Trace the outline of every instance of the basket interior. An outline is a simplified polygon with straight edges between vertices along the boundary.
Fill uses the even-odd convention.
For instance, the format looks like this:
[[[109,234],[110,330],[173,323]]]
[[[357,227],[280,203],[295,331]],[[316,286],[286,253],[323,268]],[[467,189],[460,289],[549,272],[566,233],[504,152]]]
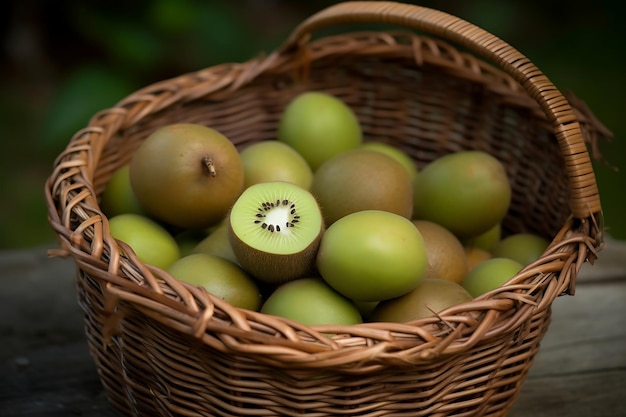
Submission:
[[[240,147],[255,141],[274,139],[278,120],[289,100],[302,91],[317,90],[332,93],[347,103],[356,113],[362,126],[365,140],[377,140],[387,142],[406,151],[421,168],[440,155],[464,149],[474,149],[486,151],[500,159],[506,167],[513,189],[511,208],[502,225],[504,235],[516,232],[532,232],[551,239],[564,223],[569,214],[569,195],[567,175],[560,149],[545,117],[523,90],[508,87],[502,80],[507,78],[490,67],[478,68],[474,60],[459,62],[457,56],[446,56],[446,50],[440,49],[433,53],[430,47],[420,53],[421,64],[416,64],[415,51],[411,45],[394,44],[393,54],[367,53],[354,46],[351,50],[339,49],[333,55],[320,45],[317,50],[325,50],[324,56],[315,56],[317,46],[312,44],[309,60],[293,59],[263,72],[251,82],[232,90],[222,90],[179,102],[146,116],[130,128],[118,132],[106,145],[94,182],[97,192],[102,190],[114,169],[129,161],[133,151],[151,131],[167,123],[182,122],[202,123],[218,129]],[[195,74],[200,85],[213,74],[206,71]],[[363,43],[370,48],[375,39]],[[304,67],[307,74],[299,75]]]

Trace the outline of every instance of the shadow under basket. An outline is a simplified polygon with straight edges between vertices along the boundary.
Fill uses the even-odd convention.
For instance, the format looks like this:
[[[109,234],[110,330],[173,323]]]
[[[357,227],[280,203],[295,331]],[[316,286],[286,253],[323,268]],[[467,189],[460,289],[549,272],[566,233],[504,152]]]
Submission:
[[[326,8],[300,24],[281,47],[267,55],[242,63],[226,63],[150,85],[95,115],[86,128],[76,133],[57,159],[46,185],[49,220],[61,244],[50,255],[70,256],[78,266],[77,288],[79,303],[84,312],[86,336],[102,382],[112,405],[123,413],[134,416],[505,416],[514,403],[550,322],[551,303],[560,295],[573,294],[576,276],[584,262],[593,261],[603,243],[600,199],[587,147],[610,134],[575,97],[563,95],[527,58],[498,38],[469,23],[439,11],[406,4],[383,2],[346,2]],[[234,307],[196,287],[189,286],[138,260],[131,248],[111,238],[107,219],[99,207],[99,197],[114,171],[129,162],[134,151],[153,130],[174,122],[200,123],[218,129],[240,147],[253,142],[274,139],[278,120],[287,103],[302,91],[323,90],[341,98],[358,115],[366,140],[382,140],[406,151],[420,168],[439,156],[464,149],[480,149],[497,157],[505,165],[514,190],[511,207],[502,224],[504,233],[533,232],[552,242],[543,255],[498,289],[432,317],[409,323],[369,323],[351,326],[307,326]],[[376,30],[315,37],[311,34],[332,26],[382,22],[399,30]]]

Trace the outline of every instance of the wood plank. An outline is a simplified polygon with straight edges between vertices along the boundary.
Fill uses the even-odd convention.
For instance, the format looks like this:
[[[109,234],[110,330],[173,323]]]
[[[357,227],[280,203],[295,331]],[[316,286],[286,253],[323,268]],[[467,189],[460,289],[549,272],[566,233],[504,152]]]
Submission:
[[[585,263],[582,267],[579,275],[576,282],[583,284],[592,281],[599,281],[622,280],[626,279],[625,275],[626,267],[626,241],[617,240],[607,236],[604,243],[604,248],[598,253],[598,258],[594,264]]]
[[[553,417],[557,416],[566,417],[617,417],[626,415],[626,403],[623,398],[626,379],[626,369],[612,371],[608,370],[586,373],[562,374],[538,378],[530,376],[523,387],[520,397],[508,417]]]
[[[534,376],[566,374],[577,372],[584,373],[599,369],[626,369],[626,326],[622,325],[626,314],[626,282],[616,283],[611,282],[591,285],[579,285],[575,297],[565,296],[558,299],[553,303],[553,320],[542,342],[537,361],[532,370]]]
[[[7,417],[65,417],[71,415],[88,415],[92,417],[117,417],[122,415],[109,406],[96,371],[83,340],[71,344],[57,345],[28,351],[27,356],[19,356],[0,364],[0,415]]]
[[[509,417],[593,416],[597,417],[626,415],[626,403],[622,400],[626,383],[626,328],[623,324],[623,319],[626,315],[626,280],[600,282],[587,281],[584,285],[579,285],[575,297],[565,296],[553,302],[553,320],[522,389],[518,400]]]
[[[0,336],[4,342],[0,344],[0,360],[22,355],[31,349],[74,341],[84,340],[81,315],[76,299],[74,262],[68,259],[55,258],[48,259],[45,248],[36,248],[31,250],[14,250],[0,252],[0,278],[4,284],[0,293]]]

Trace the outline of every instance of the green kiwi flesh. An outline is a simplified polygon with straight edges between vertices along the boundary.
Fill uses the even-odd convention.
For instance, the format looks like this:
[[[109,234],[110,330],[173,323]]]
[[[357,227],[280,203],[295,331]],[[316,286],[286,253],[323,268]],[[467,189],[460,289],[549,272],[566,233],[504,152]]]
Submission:
[[[229,217],[229,239],[236,258],[240,265],[259,280],[267,283],[278,284],[298,278],[310,272],[314,265],[317,250],[324,227],[322,215],[316,200],[310,192],[296,185],[285,182],[268,182],[251,185],[243,192],[232,207]]]

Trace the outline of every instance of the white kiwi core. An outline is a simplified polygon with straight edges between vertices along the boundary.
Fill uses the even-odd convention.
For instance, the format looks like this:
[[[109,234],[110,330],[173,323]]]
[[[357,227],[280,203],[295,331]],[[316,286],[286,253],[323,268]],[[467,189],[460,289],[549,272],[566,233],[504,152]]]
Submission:
[[[306,190],[288,182],[268,182],[253,185],[245,190],[232,207],[230,215],[230,222],[232,230],[238,239],[252,248],[262,251],[275,254],[291,254],[300,252],[308,247],[319,236],[323,222],[320,210],[314,197]]]

